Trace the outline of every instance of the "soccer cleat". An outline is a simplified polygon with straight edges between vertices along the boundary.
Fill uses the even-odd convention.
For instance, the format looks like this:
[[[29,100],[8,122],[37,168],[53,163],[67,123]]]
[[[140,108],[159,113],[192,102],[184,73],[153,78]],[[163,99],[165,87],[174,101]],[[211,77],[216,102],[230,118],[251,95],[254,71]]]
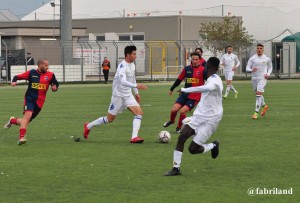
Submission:
[[[258,113],[256,112],[255,111],[253,115],[252,116],[253,121],[254,120],[258,119]]]
[[[84,128],[83,135],[85,139],[88,139],[88,134],[89,136],[90,131],[87,127],[87,125],[90,123],[86,122],[84,125]]]
[[[178,133],[179,134],[181,130],[181,128],[176,127],[176,133]]]
[[[223,95],[223,99],[227,99],[227,95]]]
[[[27,141],[25,137],[22,138],[21,137],[17,143],[19,145],[25,144]]]
[[[12,124],[11,125],[11,120],[15,118],[16,117],[10,117],[9,121],[4,125],[4,129],[6,129],[6,130],[10,128]]]
[[[265,105],[263,108],[262,113],[261,111],[261,116],[265,116],[266,113],[268,109],[268,105]]]
[[[170,171],[163,175],[166,176],[172,176],[181,175],[180,168],[173,167],[171,171]]]
[[[238,91],[236,91],[235,94],[235,99],[237,99],[238,95]]]
[[[174,123],[175,122],[169,121],[166,122],[162,125],[165,127],[167,127]]]
[[[131,139],[130,138],[130,143],[143,143],[144,141],[144,139],[142,137],[138,136],[136,137],[135,137]]]
[[[219,142],[216,140],[212,142],[215,146],[211,151],[211,155],[213,159],[216,159],[218,157],[219,153]]]

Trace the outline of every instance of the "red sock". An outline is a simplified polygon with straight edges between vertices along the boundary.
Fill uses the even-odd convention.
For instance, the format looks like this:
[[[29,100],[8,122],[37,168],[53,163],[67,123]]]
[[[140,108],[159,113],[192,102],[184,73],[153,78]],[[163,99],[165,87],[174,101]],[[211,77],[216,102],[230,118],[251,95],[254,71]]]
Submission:
[[[11,124],[17,125],[17,118],[12,118],[10,121]]]
[[[171,111],[170,118],[170,122],[171,120],[174,124],[175,120],[176,116],[177,116],[177,112],[175,112]]]
[[[26,134],[26,129],[24,128],[20,128],[20,134],[19,139],[24,138]]]
[[[180,114],[180,117],[178,122],[178,126],[177,126],[180,130],[182,126],[182,120],[186,118],[186,114]]]

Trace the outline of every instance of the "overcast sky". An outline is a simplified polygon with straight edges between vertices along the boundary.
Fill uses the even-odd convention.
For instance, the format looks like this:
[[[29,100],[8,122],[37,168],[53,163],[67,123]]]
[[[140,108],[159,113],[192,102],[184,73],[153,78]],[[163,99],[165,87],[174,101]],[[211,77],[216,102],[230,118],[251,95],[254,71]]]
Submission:
[[[40,7],[45,3],[47,3],[51,1],[52,0],[0,0],[0,9],[8,9],[11,11],[20,18],[29,13]]]

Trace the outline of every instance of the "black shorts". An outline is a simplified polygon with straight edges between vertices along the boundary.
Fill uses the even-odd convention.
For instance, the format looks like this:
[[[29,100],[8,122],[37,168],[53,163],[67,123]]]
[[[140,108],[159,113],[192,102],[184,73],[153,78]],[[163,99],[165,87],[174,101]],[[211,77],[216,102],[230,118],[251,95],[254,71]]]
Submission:
[[[24,105],[24,109],[23,113],[24,115],[25,111],[31,111],[33,112],[32,116],[30,120],[31,121],[40,113],[41,109],[42,108],[39,108],[35,101],[30,100],[32,99],[26,98],[25,101]]]
[[[176,103],[177,103],[183,106],[185,105],[189,107],[190,110],[192,110],[195,106],[197,103],[197,101],[193,99],[188,98],[189,94],[185,93],[181,93],[181,95],[177,98]]]

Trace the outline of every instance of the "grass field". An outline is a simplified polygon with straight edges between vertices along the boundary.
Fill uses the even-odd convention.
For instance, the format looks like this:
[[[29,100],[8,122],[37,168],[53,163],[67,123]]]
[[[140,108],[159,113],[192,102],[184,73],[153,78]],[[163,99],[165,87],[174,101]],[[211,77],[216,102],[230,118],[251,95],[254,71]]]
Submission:
[[[91,121],[106,114],[111,95],[111,85],[96,84],[92,85],[62,85],[57,93],[48,92],[47,100],[41,113],[30,125],[27,131],[28,143],[17,147],[18,127],[14,126],[8,130],[0,129],[0,202],[6,203],[27,202],[181,202],[300,202],[300,166],[299,162],[300,142],[300,127],[299,123],[300,113],[300,80],[287,80],[285,81],[269,81],[266,88],[265,99],[270,108],[266,116],[255,121],[251,119],[255,104],[255,97],[251,89],[250,81],[234,82],[235,86],[239,93],[239,98],[235,101],[232,93],[223,101],[224,115],[218,129],[211,139],[220,141],[220,155],[215,161],[210,157],[210,153],[199,155],[192,155],[185,150],[181,167],[183,175],[175,177],[163,177],[164,173],[171,169],[174,149],[178,135],[175,132],[175,125],[168,128],[172,136],[171,142],[167,144],[156,143],[157,134],[163,129],[162,124],[168,120],[170,109],[177,96],[169,97],[168,92],[171,83],[150,83],[147,91],[140,91],[142,99],[142,106],[144,113],[140,135],[145,138],[144,144],[129,144],[133,117],[128,110],[119,115],[115,122],[92,130],[88,141],[74,142],[71,136],[78,137],[82,136],[83,125],[84,121]],[[0,120],[3,126],[10,116],[21,116],[25,86],[14,87],[0,86],[1,103],[0,110]],[[247,192],[249,188],[293,189],[293,195],[261,195],[249,196]]]

